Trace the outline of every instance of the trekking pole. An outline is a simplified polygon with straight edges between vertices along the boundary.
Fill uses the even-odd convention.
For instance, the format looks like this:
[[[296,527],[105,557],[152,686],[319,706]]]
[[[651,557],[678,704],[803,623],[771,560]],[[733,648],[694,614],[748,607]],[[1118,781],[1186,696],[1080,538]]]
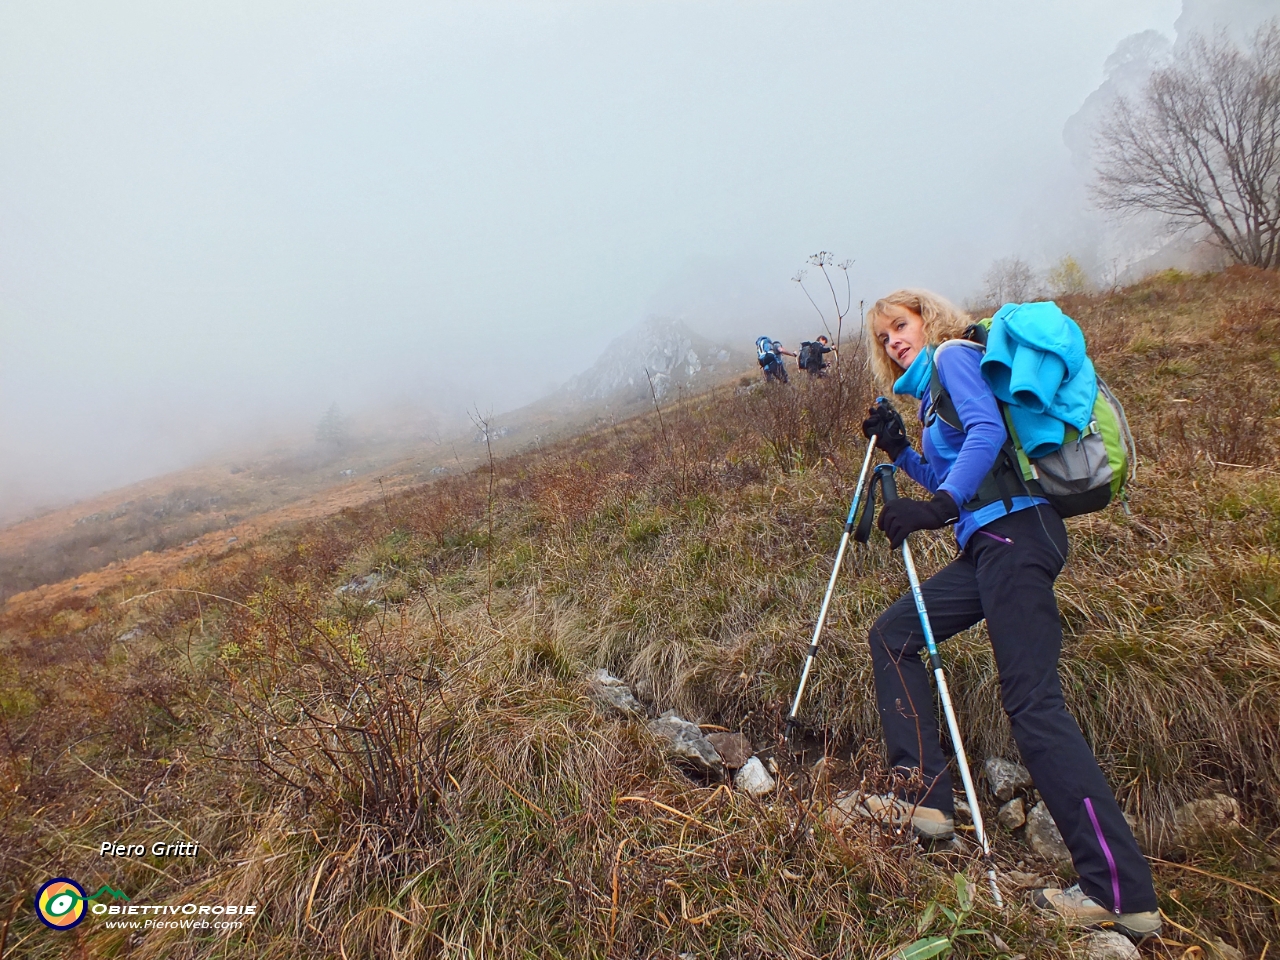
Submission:
[[[831,574],[791,709],[784,728],[784,737],[789,736],[795,725],[798,711],[817,651],[819,639],[825,620],[837,578],[850,535],[853,530],[861,496],[878,437],[874,434],[869,442]]]
[[[1003,910],[1004,902],[998,887],[995,868],[991,858],[991,852],[962,740],[942,665],[925,605],[918,576],[908,542],[904,539],[902,546],[902,555],[931,663],[955,752],[967,800],[971,809],[975,830],[981,848],[994,903]],[[882,464],[876,468],[876,479],[880,482],[885,505],[898,498],[894,474],[896,467],[892,464]]]

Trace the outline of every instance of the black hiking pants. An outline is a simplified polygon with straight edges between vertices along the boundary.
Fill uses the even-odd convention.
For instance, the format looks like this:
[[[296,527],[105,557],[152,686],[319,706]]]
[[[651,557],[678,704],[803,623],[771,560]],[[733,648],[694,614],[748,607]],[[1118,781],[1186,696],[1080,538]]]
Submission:
[[[1158,909],[1150,870],[1080,728],[1065,707],[1058,671],[1062,634],[1053,584],[1065,561],[1068,540],[1062,520],[1051,507],[1043,506],[1002,516],[974,534],[959,557],[921,585],[935,640],[940,642],[986,618],[999,675],[1002,701],[1023,761],[1070,850],[1083,891],[1118,914]],[[870,633],[878,705],[891,767],[920,770],[926,787],[912,801],[953,813],[953,783],[940,742],[923,633],[911,594],[906,593],[878,618]]]

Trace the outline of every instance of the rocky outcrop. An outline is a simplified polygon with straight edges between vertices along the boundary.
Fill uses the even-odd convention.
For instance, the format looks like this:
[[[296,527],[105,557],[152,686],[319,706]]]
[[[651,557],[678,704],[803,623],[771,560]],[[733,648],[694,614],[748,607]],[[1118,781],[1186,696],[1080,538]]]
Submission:
[[[727,369],[732,358],[729,351],[701,337],[680,320],[661,318],[650,318],[611,343],[592,367],[570,380],[563,389],[563,393],[576,402],[621,399],[630,396],[649,396],[651,378],[654,392],[660,400],[675,394],[677,390],[721,369]]]

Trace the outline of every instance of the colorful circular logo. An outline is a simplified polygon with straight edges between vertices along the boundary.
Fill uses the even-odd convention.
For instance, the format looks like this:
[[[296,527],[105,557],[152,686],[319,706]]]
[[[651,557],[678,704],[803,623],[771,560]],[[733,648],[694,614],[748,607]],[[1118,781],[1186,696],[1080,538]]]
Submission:
[[[36,894],[35,901],[36,912],[45,925],[55,930],[65,930],[75,927],[84,919],[87,911],[87,903],[84,889],[78,883],[66,878],[55,878],[45,883]]]

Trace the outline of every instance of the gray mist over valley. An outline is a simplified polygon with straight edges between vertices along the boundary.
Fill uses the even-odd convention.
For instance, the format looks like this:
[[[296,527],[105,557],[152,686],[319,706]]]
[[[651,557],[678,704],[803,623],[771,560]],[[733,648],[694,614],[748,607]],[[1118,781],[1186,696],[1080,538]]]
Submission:
[[[242,450],[306,447],[335,403],[355,430],[434,440],[468,429],[467,411],[502,414],[573,384],[619,338],[628,351],[644,322],[682,322],[698,340],[702,365],[745,358],[761,332],[795,340],[822,332],[815,312],[791,278],[818,249],[849,259],[853,306],[902,285],[930,286],[962,302],[977,296],[992,260],[1017,255],[1041,271],[1069,253],[1099,282],[1164,252],[1168,238],[1132,224],[1119,230],[1088,205],[1089,127],[1113,94],[1139,88],[1148,70],[1191,30],[1248,30],[1270,12],[1266,3],[1151,0],[1039,4],[413,3],[51,3],[13,2],[0,9],[0,521]]]

